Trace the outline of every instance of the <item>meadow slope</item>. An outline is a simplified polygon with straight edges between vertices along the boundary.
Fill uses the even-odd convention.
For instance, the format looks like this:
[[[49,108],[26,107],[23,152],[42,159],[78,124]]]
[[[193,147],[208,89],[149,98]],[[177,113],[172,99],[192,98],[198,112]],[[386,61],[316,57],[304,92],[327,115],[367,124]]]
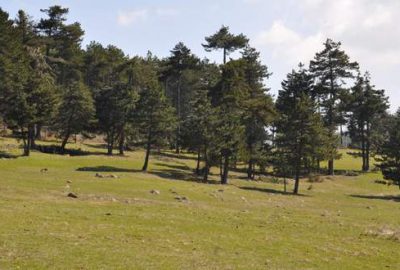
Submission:
[[[129,152],[123,157],[118,156],[108,157],[98,145],[76,145],[93,153],[80,156],[55,155],[33,152],[31,157],[0,158],[0,269],[400,269],[400,193],[398,187],[376,184],[374,180],[383,178],[379,173],[369,173],[354,177],[340,176],[326,178],[322,183],[301,182],[300,196],[283,194],[283,184],[272,181],[245,181],[243,173],[232,172],[230,185],[222,186],[216,182],[207,184],[199,183],[193,173],[195,162],[190,155],[177,156],[168,152],[152,156],[148,174],[140,172],[144,153],[140,150]],[[359,160],[344,154],[343,159],[337,162],[337,168],[345,170],[358,170],[361,164]],[[12,139],[0,139],[0,155],[15,154],[21,151]],[[72,191],[79,198],[71,198],[66,195]],[[96,174],[112,177],[99,178]]]

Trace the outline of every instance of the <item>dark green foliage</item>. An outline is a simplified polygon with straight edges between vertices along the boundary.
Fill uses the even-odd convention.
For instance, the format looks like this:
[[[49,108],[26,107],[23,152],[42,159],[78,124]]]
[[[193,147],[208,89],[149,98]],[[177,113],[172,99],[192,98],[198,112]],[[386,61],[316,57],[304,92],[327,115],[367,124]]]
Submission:
[[[299,181],[302,174],[309,173],[312,166],[315,161],[323,159],[326,152],[326,145],[327,130],[324,128],[322,120],[317,112],[316,102],[309,97],[313,88],[313,80],[309,73],[300,66],[299,71],[293,71],[288,75],[286,80],[282,84],[282,89],[279,93],[278,98],[275,106],[281,115],[276,123],[277,135],[276,141],[277,149],[276,153],[277,157],[275,168],[281,175],[295,177],[295,182],[294,193],[297,194],[299,189]]]
[[[395,116],[391,120],[391,124],[387,130],[387,138],[381,146],[379,152],[381,156],[380,161],[379,167],[380,167],[385,179],[391,180],[398,184],[400,189],[400,108]]]
[[[150,153],[153,146],[162,146],[166,145],[167,141],[175,127],[174,109],[169,105],[162,88],[158,80],[157,75],[152,68],[152,63],[148,60],[142,64],[144,77],[139,87],[139,99],[137,107],[135,111],[135,121],[138,125],[140,134],[146,147],[146,152],[145,161],[142,170],[147,171]]]
[[[244,102],[244,115],[243,120],[245,127],[245,133],[246,143],[245,147],[246,151],[245,155],[247,160],[248,166],[247,173],[249,179],[254,179],[255,166],[258,165],[264,169],[267,163],[266,151],[271,147],[265,142],[270,138],[267,128],[271,123],[275,115],[274,105],[272,98],[268,93],[264,85],[263,80],[270,76],[266,66],[262,65],[259,59],[259,54],[254,48],[246,47],[242,54],[242,58],[244,61],[244,74],[246,83],[247,83],[249,92],[248,97]]]
[[[5,121],[9,127],[15,130],[24,143],[24,154],[29,156],[30,150],[34,145],[35,126],[50,121],[55,105],[54,81],[51,73],[51,69],[47,64],[43,55],[40,50],[34,42],[32,42],[35,38],[31,23],[23,12],[19,12],[19,16],[15,27],[6,19],[6,15],[2,13],[2,20],[1,24],[5,34],[0,45],[4,53],[1,59],[1,69],[4,74],[1,95],[5,105],[2,109],[4,115]]]
[[[76,82],[69,85],[65,88],[61,98],[61,103],[58,108],[57,114],[55,120],[54,128],[58,131],[61,138],[62,138],[61,151],[65,152],[65,147],[71,135],[79,133],[89,128],[91,122],[94,118],[94,112],[93,99],[89,90],[82,82]]]
[[[314,59],[310,63],[310,69],[315,79],[316,86],[311,96],[316,100],[323,117],[325,125],[328,129],[332,146],[330,150],[329,167],[329,174],[334,174],[334,160],[337,155],[337,149],[338,139],[335,143],[337,127],[344,123],[344,111],[343,100],[346,96],[347,90],[344,88],[345,80],[355,77],[354,76],[353,72],[358,70],[358,64],[355,62],[350,62],[349,56],[341,49],[341,43],[332,41],[330,38],[324,44],[325,48],[320,52],[317,53]]]
[[[199,78],[198,70],[199,68],[199,59],[192,54],[189,48],[188,48],[180,41],[171,51],[171,56],[165,60],[164,66],[162,71],[161,78],[164,82],[166,95],[171,101],[177,113],[177,126],[175,146],[176,152],[179,153],[182,139],[182,124],[185,120],[188,109],[188,104],[191,98],[194,86],[197,82]]]
[[[362,171],[368,171],[370,167],[370,159],[371,151],[377,150],[373,142],[372,138],[379,130],[376,126],[377,122],[388,108],[388,101],[384,94],[384,90],[376,90],[371,84],[369,75],[367,72],[364,77],[358,76],[356,84],[352,89],[348,102],[347,109],[350,113],[349,118],[349,123],[348,128],[350,137],[353,145],[357,145],[361,149],[362,165]]]
[[[242,34],[234,35],[229,32],[229,27],[223,25],[216,33],[210,36],[205,38],[207,43],[202,46],[208,51],[223,49],[223,63],[226,64],[226,56],[233,52],[237,50],[245,47],[249,41],[247,37]]]

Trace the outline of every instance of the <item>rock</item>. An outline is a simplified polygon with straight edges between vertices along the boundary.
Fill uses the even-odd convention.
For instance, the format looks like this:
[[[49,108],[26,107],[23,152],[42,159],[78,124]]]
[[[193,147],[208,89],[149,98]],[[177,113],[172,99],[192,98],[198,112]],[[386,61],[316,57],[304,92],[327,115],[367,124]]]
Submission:
[[[70,193],[69,192],[67,196],[73,198],[77,198],[79,197],[75,194],[71,192]]]
[[[113,202],[117,202],[117,199],[113,198],[110,200]]]
[[[113,215],[111,213],[106,213],[105,215],[109,216]]]
[[[218,192],[224,192],[224,190],[223,189],[219,189]]]
[[[174,198],[176,199],[175,200],[179,201],[180,202],[187,202],[190,200],[185,196],[178,196]]]
[[[48,169],[46,168],[44,168],[39,171],[42,173],[44,173],[48,171]]]
[[[96,172],[95,177],[101,178],[104,178],[104,176],[98,173],[97,174]]]
[[[307,189],[308,190],[312,190],[313,186],[314,185],[310,185]]]
[[[117,178],[115,179],[120,178],[116,175],[113,174],[109,176],[112,178]]]
[[[160,195],[160,191],[158,190],[151,190],[150,193],[156,195]]]
[[[71,180],[67,180],[66,183],[71,184],[73,182]]]

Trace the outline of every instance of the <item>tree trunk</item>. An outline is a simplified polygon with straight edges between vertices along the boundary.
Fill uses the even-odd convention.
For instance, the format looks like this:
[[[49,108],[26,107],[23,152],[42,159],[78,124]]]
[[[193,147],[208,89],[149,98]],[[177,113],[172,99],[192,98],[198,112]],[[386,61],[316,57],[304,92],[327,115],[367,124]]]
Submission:
[[[225,156],[223,164],[223,172],[221,180],[221,184],[226,184],[228,183],[228,179],[229,163],[229,155],[225,155],[224,158]]]
[[[120,155],[124,155],[124,151],[125,139],[125,132],[123,128],[122,129],[120,133],[119,144],[119,153]]]
[[[37,124],[36,126],[35,139],[37,140],[41,140],[42,138],[41,134],[42,126],[41,124]]]
[[[343,142],[343,131],[342,124],[340,124],[340,139],[341,147],[344,147]]]
[[[370,133],[369,123],[367,121],[366,128],[366,143],[365,160],[365,171],[369,171],[370,167],[370,143],[369,139]]]
[[[219,162],[219,173],[222,180],[223,172],[223,158],[221,155]]]
[[[151,130],[149,130],[147,144],[146,150],[145,161],[143,166],[142,171],[147,171],[149,159],[151,148]]]
[[[251,157],[248,162],[247,177],[249,179],[254,179],[253,170],[253,160]]]
[[[197,154],[197,159],[196,174],[199,175],[200,173],[200,165],[201,153],[200,155],[201,150],[199,146]]]
[[[35,127],[36,126],[32,125],[28,127],[28,139],[30,147],[31,150],[34,146],[35,148]]]
[[[299,170],[300,169],[296,168],[295,179],[295,185],[294,187],[293,194],[298,194],[299,188],[299,182],[300,178],[299,174]]]
[[[362,163],[362,171],[366,172],[364,171],[368,170],[366,168],[366,151],[365,139],[364,126],[362,126],[361,129],[361,147]]]
[[[334,175],[334,160],[332,159],[331,158],[328,162],[328,174],[330,175]]]
[[[107,155],[111,156],[112,154],[113,156],[114,140],[114,131],[111,131],[107,137]]]
[[[177,104],[178,122],[177,132],[176,145],[176,153],[179,154],[180,152],[180,145],[181,121],[181,75],[179,75],[177,93]]]
[[[225,66],[226,62],[226,48],[223,48],[223,63]]]
[[[205,145],[204,150],[204,161],[205,165],[203,175],[203,182],[207,183],[208,181],[209,170],[210,168],[208,159],[207,150],[207,145]]]
[[[65,152],[65,148],[70,136],[70,134],[71,133],[67,132],[62,142],[61,147],[61,153],[64,154]]]
[[[21,136],[23,141],[24,149],[23,156],[29,156],[30,154],[30,149],[29,136],[28,134],[25,138],[25,135],[22,126],[21,129]]]

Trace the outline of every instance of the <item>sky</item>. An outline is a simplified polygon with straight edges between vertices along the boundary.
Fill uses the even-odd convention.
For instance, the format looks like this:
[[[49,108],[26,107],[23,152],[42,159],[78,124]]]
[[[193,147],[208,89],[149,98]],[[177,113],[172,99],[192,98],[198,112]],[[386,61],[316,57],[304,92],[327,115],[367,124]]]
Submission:
[[[379,89],[385,89],[390,99],[392,113],[400,107],[400,0],[216,0],[61,0],[57,1],[43,0],[0,0],[0,7],[14,17],[20,8],[37,20],[44,15],[39,10],[56,4],[69,8],[68,22],[80,22],[85,32],[83,46],[94,40],[106,45],[111,44],[120,48],[130,55],[144,55],[149,51],[160,57],[167,57],[176,43],[182,41],[197,55],[202,58],[206,57],[218,63],[222,62],[222,52],[206,53],[201,45],[204,41],[204,37],[213,34],[223,25],[227,25],[234,34],[242,33],[250,38],[250,45],[260,51],[263,64],[267,65],[272,75],[266,82],[273,95],[277,94],[281,82],[292,69],[296,68],[300,61],[307,65],[317,52],[322,50],[324,41],[328,38],[342,42],[342,47],[349,55],[351,60],[359,63],[362,72],[370,71],[372,82]],[[232,58],[238,57],[233,53]]]

